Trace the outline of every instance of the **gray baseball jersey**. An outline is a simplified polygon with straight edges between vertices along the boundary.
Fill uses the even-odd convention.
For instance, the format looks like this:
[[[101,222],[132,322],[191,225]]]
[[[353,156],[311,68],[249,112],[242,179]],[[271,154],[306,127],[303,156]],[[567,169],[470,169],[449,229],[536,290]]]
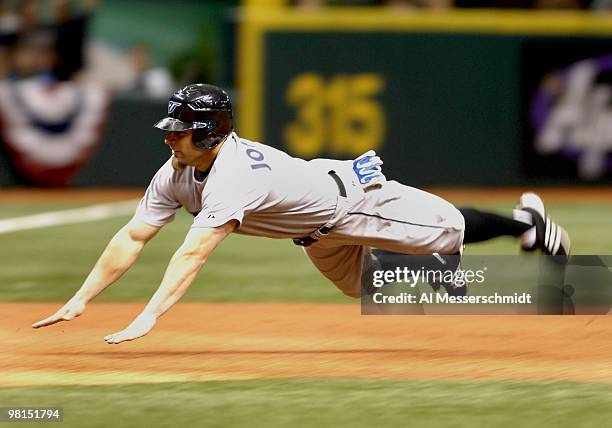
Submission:
[[[193,167],[188,166],[181,170],[175,170],[170,159],[157,172],[138,206],[135,216],[153,226],[162,226],[172,221],[177,210],[182,206],[195,216],[192,228],[217,227],[233,219],[239,222],[236,233],[274,238],[298,238],[308,235],[333,219],[335,227],[325,238],[306,248],[309,257],[321,272],[347,294],[352,295],[358,292],[363,258],[372,247],[405,253],[456,253],[462,246],[464,224],[463,217],[453,205],[432,194],[391,181],[366,191],[355,180],[352,161],[321,159],[307,161],[293,157],[275,148],[240,138],[233,133],[224,143],[207,175],[198,181]],[[331,169],[337,172],[347,191],[349,203],[341,211],[337,209],[339,202],[339,187],[328,173]]]
[[[327,169],[339,161],[307,161],[293,157],[272,147],[242,139],[233,133],[224,143],[208,174],[201,182],[194,176],[194,167],[188,166],[179,171],[175,170],[170,159],[160,169],[154,177],[137,209],[136,215],[151,225],[162,226],[173,220],[176,212],[181,206],[196,216],[191,227],[215,227],[236,219],[240,224],[235,233],[276,238],[291,238],[306,235],[327,222],[333,213],[337,202],[338,190],[332,179],[327,174]]]

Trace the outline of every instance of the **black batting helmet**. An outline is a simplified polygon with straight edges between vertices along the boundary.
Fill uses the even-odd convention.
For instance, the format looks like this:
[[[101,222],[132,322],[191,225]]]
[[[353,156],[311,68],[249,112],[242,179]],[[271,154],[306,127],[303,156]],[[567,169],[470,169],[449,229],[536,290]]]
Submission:
[[[156,128],[168,131],[176,131],[193,130],[192,141],[197,147],[202,148],[212,149],[225,139],[233,131],[232,111],[230,99],[227,93],[222,89],[213,85],[205,84],[190,84],[175,92],[168,102],[168,116],[155,124]]]

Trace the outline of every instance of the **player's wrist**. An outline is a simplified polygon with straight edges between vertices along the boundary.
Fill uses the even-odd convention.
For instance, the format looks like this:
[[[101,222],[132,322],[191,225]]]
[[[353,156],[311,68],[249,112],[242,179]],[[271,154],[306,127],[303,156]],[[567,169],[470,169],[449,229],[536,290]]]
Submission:
[[[85,304],[89,303],[89,301],[95,296],[90,296],[89,294],[84,291],[78,290],[74,295],[71,300]]]
[[[150,308],[146,308],[141,312],[140,316],[145,317],[152,318],[156,319],[160,317],[162,313],[161,309]]]

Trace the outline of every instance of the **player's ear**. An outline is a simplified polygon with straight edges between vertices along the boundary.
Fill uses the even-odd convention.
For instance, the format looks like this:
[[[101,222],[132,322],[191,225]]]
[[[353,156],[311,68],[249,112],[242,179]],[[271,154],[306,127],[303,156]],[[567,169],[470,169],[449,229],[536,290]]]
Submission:
[[[176,157],[173,157],[172,160],[172,166],[175,171],[180,171],[184,169],[185,167],[185,165],[179,161],[178,160]]]

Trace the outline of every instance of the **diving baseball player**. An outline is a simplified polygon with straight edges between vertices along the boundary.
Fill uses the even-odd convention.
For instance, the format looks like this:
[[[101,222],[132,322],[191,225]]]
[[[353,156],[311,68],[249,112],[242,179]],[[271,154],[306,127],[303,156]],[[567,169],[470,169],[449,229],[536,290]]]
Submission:
[[[459,254],[464,243],[505,235],[522,236],[524,249],[540,248],[549,255],[569,255],[569,239],[566,232],[547,217],[540,199],[534,194],[524,194],[513,219],[469,209],[462,213],[450,203],[432,194],[385,179],[381,169],[382,160],[371,151],[354,160],[343,161],[326,159],[304,160],[292,157],[277,149],[241,138],[234,132],[230,99],[221,88],[204,84],[191,84],[174,93],[168,104],[168,115],[154,126],[167,132],[164,142],[172,149],[172,156],[154,176],[132,219],[114,236],[76,294],[52,316],[32,325],[37,328],[72,319],[83,313],[87,303],[127,271],[145,246],[163,226],[172,221],[177,210],[182,207],[194,215],[194,221],[183,243],[172,257],[159,287],[143,310],[126,329],[104,337],[108,344],[115,344],[144,336],[153,328],[158,318],[172,307],[186,292],[211,253],[231,233],[276,238],[289,238],[302,247],[314,265],[345,294],[356,297],[369,292],[367,274],[386,253],[452,255]],[[380,250],[377,257],[371,252],[372,247]],[[452,284],[444,284],[447,290],[453,291]]]

